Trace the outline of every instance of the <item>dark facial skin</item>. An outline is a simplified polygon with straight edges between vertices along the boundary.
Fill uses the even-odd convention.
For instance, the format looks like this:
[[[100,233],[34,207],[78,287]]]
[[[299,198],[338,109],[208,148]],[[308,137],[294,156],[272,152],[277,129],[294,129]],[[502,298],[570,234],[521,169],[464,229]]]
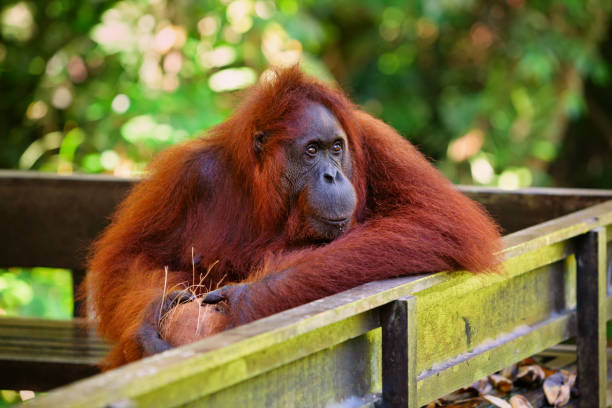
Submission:
[[[301,113],[300,127],[303,131],[286,143],[285,148],[288,159],[288,164],[284,175],[291,198],[306,204],[303,215],[312,239],[328,241],[336,238],[348,229],[356,204],[356,194],[350,179],[352,175],[352,166],[347,136],[335,116],[325,107],[316,103],[311,103],[305,107]]]

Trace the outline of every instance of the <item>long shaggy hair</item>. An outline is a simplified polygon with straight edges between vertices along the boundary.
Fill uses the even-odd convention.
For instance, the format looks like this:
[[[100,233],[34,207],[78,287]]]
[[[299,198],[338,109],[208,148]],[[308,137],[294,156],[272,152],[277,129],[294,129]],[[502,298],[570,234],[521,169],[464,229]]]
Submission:
[[[202,286],[215,287],[220,281],[249,283],[274,278],[274,296],[263,296],[246,310],[230,311],[243,319],[252,320],[374,280],[409,274],[462,268],[481,272],[495,265],[500,244],[498,228],[478,205],[459,193],[412,145],[389,126],[361,111],[341,92],[302,74],[296,66],[276,73],[252,89],[231,117],[201,138],[170,149],[159,156],[150,167],[151,175],[137,185],[118,209],[111,224],[93,246],[85,288],[95,312],[101,334],[116,344],[105,365],[112,367],[140,358],[143,353],[135,334],[147,317],[146,309],[163,294],[164,267],[168,267],[167,287],[193,284],[192,267],[202,274],[215,262]],[[351,180],[358,197],[352,227],[338,238],[324,245],[313,242],[296,243],[290,238],[301,225],[296,213],[302,203],[290,201],[280,179],[287,161],[282,146],[304,126],[301,115],[305,104],[313,102],[326,106],[335,116],[347,134],[353,170]]]

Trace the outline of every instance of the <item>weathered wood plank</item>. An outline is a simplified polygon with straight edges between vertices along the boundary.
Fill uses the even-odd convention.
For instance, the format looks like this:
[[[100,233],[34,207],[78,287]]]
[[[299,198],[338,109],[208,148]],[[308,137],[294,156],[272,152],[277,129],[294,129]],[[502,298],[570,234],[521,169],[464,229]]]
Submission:
[[[607,365],[606,346],[606,250],[606,229],[600,227],[577,239],[576,255],[577,259],[577,314],[578,318],[577,335],[578,371],[578,387],[581,397],[578,405],[582,408],[606,406]]]
[[[261,375],[250,379],[188,403],[183,407],[232,407],[251,408],[268,407],[273,408],[296,407],[322,407],[350,401],[351,406],[367,405],[375,392],[380,393],[381,388],[380,345],[380,328],[348,341],[337,346],[325,349]],[[148,406],[136,399],[137,406]],[[201,382],[207,382],[204,377]]]
[[[392,302],[381,309],[382,349],[382,399],[381,408],[417,407],[417,329],[416,324],[417,320],[416,299],[413,295]]]
[[[88,324],[83,320],[77,319],[69,321],[34,319],[0,318],[0,385],[5,388],[14,389],[32,389],[38,391],[44,391],[64,385],[99,372],[96,365],[110,348],[98,338]]]
[[[73,362],[46,360],[42,361],[37,359],[30,360],[26,359],[19,360],[0,360],[0,382],[5,389],[22,390],[28,390],[44,392],[52,390],[65,385],[73,383],[81,379],[93,376],[101,372],[95,363]]]
[[[267,368],[271,369],[280,363],[278,355],[289,355],[293,358],[300,357],[300,353],[291,352],[283,353],[276,353],[273,345],[279,341],[278,332],[271,338],[268,325],[263,325],[265,319],[251,325],[261,326],[261,336],[250,337],[241,343],[235,343],[217,351],[220,354],[198,354],[218,347],[216,341],[208,347],[185,355],[186,350],[182,349],[183,353],[173,350],[174,356],[168,356],[175,366],[170,371],[177,375],[198,366],[201,370],[197,378],[206,378],[205,383],[198,379],[198,387],[188,381],[166,387],[163,378],[157,386],[151,378],[143,379],[144,383],[133,385],[136,391],[142,391],[142,386],[150,387],[151,393],[141,397],[140,392],[137,401],[144,406],[168,406],[174,402],[188,400],[215,390],[228,388],[231,384],[257,376],[264,371],[251,371],[253,365],[244,361],[244,356],[259,350],[269,358]],[[300,323],[299,331],[308,333],[308,325],[313,323],[320,327],[325,321],[336,321],[344,318],[345,313],[349,316],[359,310],[375,305],[379,306],[399,296],[397,291],[417,291],[431,285],[432,276],[421,277],[416,277],[373,283],[316,302],[309,306],[323,307],[323,312],[317,314],[312,308],[303,314],[304,318]],[[124,385],[120,378],[133,378],[134,373],[121,373],[126,367],[106,374],[116,376],[116,385],[120,387]],[[326,346],[331,347],[341,341],[333,331],[323,331],[322,337],[327,341]],[[99,397],[103,400],[114,393],[105,380],[99,384]],[[364,297],[376,290],[385,290],[384,295],[373,304],[366,301]],[[294,344],[300,350],[312,341],[297,337]],[[149,370],[157,371],[167,367],[168,362],[167,358],[165,363],[149,365]],[[277,315],[276,319],[286,314],[293,321],[298,308]],[[87,392],[88,398],[87,404],[95,405],[91,389]],[[524,267],[528,268],[542,261],[524,262]],[[380,335],[374,337],[376,348],[380,346]],[[249,336],[254,334],[247,326],[242,326]],[[238,328],[234,331],[232,338],[238,340]],[[346,328],[342,327],[336,333],[346,334]],[[226,332],[223,336],[225,342],[231,332]],[[294,331],[287,338],[292,338],[298,334]],[[319,361],[316,371],[322,369]],[[231,396],[237,392],[228,391]],[[209,365],[210,371],[203,369]],[[207,342],[211,343],[214,338],[210,338]],[[158,360],[162,355],[153,357]],[[414,285],[408,288],[412,280]],[[403,283],[399,288],[397,283]],[[369,328],[365,327],[363,333]],[[185,359],[184,363],[179,360]]]
[[[504,237],[505,250],[504,251],[506,257],[511,257],[517,252],[526,252],[534,250],[548,244],[563,241],[578,236],[598,227],[602,226],[608,229],[612,227],[612,199],[601,204],[595,205],[586,209],[575,212],[559,218],[536,225],[508,235]]]
[[[0,267],[20,266],[25,267],[41,266],[74,269],[84,269],[84,262],[88,247],[93,238],[109,223],[108,218],[119,201],[124,197],[132,182],[111,177],[99,176],[62,176],[40,173],[5,171],[0,171],[0,224],[4,230],[0,237]]]
[[[84,319],[60,320],[25,318],[0,317],[0,337],[3,341],[3,343],[12,341],[27,341],[42,343],[49,342],[58,344],[71,343],[85,344],[89,347],[96,347],[108,350],[109,346],[97,337],[93,328],[90,323]]]
[[[0,171],[0,223],[6,232],[0,239],[0,266],[45,266],[81,268],[87,247],[92,239],[108,221],[107,216],[135,181],[102,176],[60,176],[48,174]],[[612,195],[611,191],[559,189],[530,189],[507,192],[493,189],[459,186],[461,190],[484,205],[509,231],[599,202]],[[39,357],[29,357],[33,360],[59,363],[79,355],[84,358],[97,347],[101,351],[105,350],[105,344],[76,345],[69,351],[70,337],[63,341],[31,341],[26,338],[4,338],[0,338],[4,345],[0,350],[0,354],[18,356],[26,361],[29,356],[20,354],[20,347],[32,347],[30,354],[38,353]],[[570,230],[558,233],[562,225],[557,223],[552,227],[558,234],[549,234],[540,227],[532,233],[546,235],[549,242],[562,240],[578,231],[588,229],[591,223],[588,219],[583,225],[573,225]],[[415,290],[441,282],[454,281],[457,275],[440,274],[422,279],[409,290]],[[514,255],[531,249],[521,244],[525,236],[506,238],[508,244],[519,242]],[[401,293],[408,294],[408,286],[393,293],[392,289],[380,297],[381,302]],[[257,335],[257,330],[234,338],[230,336],[229,341],[237,341]],[[284,321],[276,319],[271,326],[259,328],[264,330],[277,328]],[[217,343],[212,343],[209,351],[229,340],[225,337]],[[255,369],[244,375],[246,379],[259,375]],[[88,364],[97,359],[95,350]],[[271,365],[262,372],[273,370],[275,366]],[[292,358],[299,360],[301,354],[295,354]],[[52,336],[63,336],[61,331]],[[375,308],[376,301],[368,307]]]
[[[310,356],[313,351],[326,349],[338,352],[334,347],[350,336],[360,336],[380,326],[376,308],[400,297],[412,287],[421,287],[436,282],[427,276],[403,278],[380,282],[375,282],[308,304],[308,308],[296,308],[234,329],[190,345],[148,358],[147,370],[134,369],[145,360],[84,381],[89,382],[87,396],[78,396],[69,392],[76,400],[63,402],[64,406],[102,406],[107,403],[110,395],[132,398],[143,406],[171,406],[203,398],[207,395],[216,400],[215,391],[234,396],[239,392],[230,389],[229,385],[253,379],[281,364],[307,364],[303,357],[315,358],[317,371],[325,372],[324,364],[335,364],[333,358],[319,359]],[[380,332],[366,343],[371,351],[380,356]],[[250,393],[254,401],[261,401],[260,390],[246,390],[239,384],[240,393]],[[375,298],[367,298],[374,291],[383,291],[383,295]],[[362,354],[369,367],[371,353]],[[271,328],[270,324],[278,324],[286,329]],[[362,319],[373,324],[357,324]],[[318,338],[319,344],[312,343],[312,338]],[[376,377],[380,385],[380,368]],[[350,329],[351,320],[355,322],[354,329]],[[260,359],[255,365],[252,358]],[[288,380],[287,375],[279,378]],[[125,378],[133,379],[126,383]]]
[[[500,332],[499,336],[481,344],[470,352],[457,356],[443,364],[437,366],[420,374],[418,386],[418,405],[423,405],[503,368],[511,364],[568,338],[575,334],[575,313],[568,313],[544,321],[528,328],[524,326],[510,332]]]
[[[3,203],[9,202],[14,206],[20,207],[18,211],[9,212],[11,216],[1,220],[11,230],[11,222],[16,222],[20,216],[34,220],[40,220],[56,208],[65,213],[68,207],[70,215],[81,214],[87,215],[88,205],[75,206],[75,202],[80,200],[85,203],[93,197],[97,200],[107,200],[107,214],[134,181],[132,180],[103,179],[98,177],[63,177],[39,175],[26,176],[24,181],[23,174],[3,174],[0,178],[0,196],[11,198],[15,190],[2,189],[2,186],[11,186],[19,191],[26,191],[18,200],[2,200]],[[211,340],[201,352],[213,351],[227,342],[232,344],[243,340],[247,343],[255,336],[264,337],[263,348],[242,348],[243,356],[252,353],[264,352],[266,346],[272,347],[310,330],[324,330],[325,324],[332,325],[350,317],[351,310],[355,313],[363,313],[368,310],[372,310],[395,296],[401,296],[438,283],[451,282],[461,283],[459,274],[447,274],[443,273],[420,278],[405,287],[394,281],[395,286],[368,287],[371,291],[364,297],[369,298],[380,288],[384,294],[374,296],[378,300],[357,305],[357,301],[349,307],[345,307],[342,313],[335,315],[333,309],[324,310],[315,308],[301,310],[297,313],[284,315],[284,319],[274,318],[269,325],[252,326],[247,330],[223,336],[215,341]],[[562,241],[587,230],[596,224],[607,225],[608,231],[611,228],[608,221],[587,219],[585,213],[573,218],[555,221],[552,226],[532,228],[527,235],[524,231],[516,235],[507,237],[506,242],[509,248],[506,252],[513,262],[516,255],[536,250],[543,245]],[[483,189],[478,192],[473,189],[467,194],[480,195],[480,200],[484,202],[488,201],[489,210],[494,212],[495,205],[502,209],[501,213],[507,213],[509,206],[505,211],[503,205],[508,205],[506,201],[497,199],[500,197],[513,197],[515,204],[509,207],[520,208],[518,202],[522,202],[526,208],[534,208],[533,203],[546,203],[550,197],[550,203],[540,206],[548,209],[537,214],[551,216],[577,208],[588,201],[578,198],[572,198],[572,190],[565,191],[529,192],[514,192],[509,194],[492,191],[488,192]],[[49,254],[35,255],[39,249],[35,244],[28,248],[27,258],[31,263],[21,263],[15,251],[8,251],[8,257],[0,251],[0,263],[6,260],[6,265],[36,265],[74,267],[82,266],[82,258],[72,255],[59,254],[53,261],[58,263],[40,263],[35,259],[48,259]],[[75,246],[83,248],[107,220],[100,218],[100,211],[95,209],[95,216],[82,218],[81,222],[99,223],[89,230],[83,225],[77,225],[77,235],[60,238],[65,247],[71,247],[70,243],[78,242]],[[298,330],[285,330],[280,334],[275,330],[293,325],[297,319],[304,317],[304,313],[313,313],[307,317],[322,314],[328,317],[322,319],[323,324],[318,327],[312,324],[313,319]],[[265,372],[275,370],[276,365],[270,364],[262,371],[253,370],[244,373],[244,379],[255,378]],[[43,205],[24,212],[21,199],[27,196],[26,201],[43,203]],[[578,193],[583,196],[590,194],[588,200],[602,200],[607,196],[605,192],[587,192]],[[49,249],[48,242],[55,242],[56,236],[46,234],[47,238],[36,245],[44,250]],[[216,356],[219,357],[218,365],[229,364],[232,360],[229,354],[224,356],[222,352]],[[115,186],[115,194],[104,194],[103,184]],[[264,336],[265,330],[276,331],[274,336]],[[552,208],[560,202],[568,203],[562,208]],[[12,241],[5,245],[0,245],[0,248],[8,248],[16,241]],[[48,230],[53,232],[54,228],[42,228],[44,236]],[[47,192],[43,184],[54,187]],[[54,216],[52,221],[66,224]],[[527,209],[523,214],[523,220],[527,217],[526,213],[532,210]],[[297,353],[297,360],[286,360],[295,362],[301,361]],[[26,184],[30,186],[29,193],[25,188]],[[69,229],[67,224],[60,231]],[[35,228],[32,228],[27,231],[39,231]],[[334,339],[330,339],[329,344],[334,344]],[[590,211],[597,217],[597,211]],[[542,239],[536,243],[535,237]],[[0,214],[8,214],[1,210]],[[516,265],[510,269],[516,270]],[[440,291],[445,288],[440,285]],[[16,242],[22,247],[21,242]],[[70,241],[73,237],[76,241]],[[537,200],[533,198],[538,195]],[[81,233],[86,230],[90,232]]]
[[[461,272],[455,279],[415,293],[419,303],[418,324],[419,347],[418,366],[419,371],[443,362],[451,355],[457,355],[465,353],[479,344],[503,332],[512,331],[519,320],[524,325],[535,324],[546,319],[553,313],[573,308],[575,304],[575,295],[571,287],[575,287],[575,264],[568,259],[569,247],[560,242],[543,248],[536,252],[524,254],[508,260],[506,271],[503,275],[480,276]]]
[[[417,368],[423,374],[439,368],[439,373],[421,376],[418,401],[436,397],[433,391],[444,393],[481,377],[497,366],[487,361],[507,361],[549,346],[548,339],[560,341],[572,334],[571,322],[575,297],[575,261],[571,239],[593,228],[612,224],[612,201],[574,214],[506,237],[507,271],[501,275],[475,275],[461,272],[437,274],[371,283],[237,328],[184,347],[161,354],[59,390],[32,402],[32,406],[101,406],[125,398],[143,406],[174,406],[184,404],[206,404],[217,406],[234,398],[249,406],[243,395],[260,402],[271,399],[263,405],[274,406],[285,398],[297,398],[294,406],[322,406],[332,399],[353,395],[359,398],[380,389],[380,368],[353,372],[342,371],[357,354],[347,352],[355,343],[368,367],[380,367],[380,330],[357,322],[378,313],[380,307],[393,300],[412,294],[418,298],[418,347]],[[310,378],[320,372],[325,382],[304,384],[309,396],[298,399],[296,378]],[[351,331],[342,325],[362,315],[354,321]],[[455,339],[441,345],[440,339]],[[500,346],[486,348],[492,342]],[[449,368],[440,364],[451,361]],[[351,388],[352,383],[363,385]]]
[[[549,188],[529,188],[507,191],[507,195],[497,188],[470,186],[459,186],[460,190],[469,197],[481,203],[500,224],[506,234],[524,229],[543,222],[595,205],[612,198],[612,191],[607,190]]]
[[[108,223],[110,214],[137,180],[97,175],[60,175],[44,173],[0,170],[0,223],[4,229],[0,241],[0,267],[21,266],[25,267],[36,266],[58,267],[82,270],[87,249],[90,243]],[[510,232],[593,205],[612,198],[612,190],[560,189],[541,189],[533,188],[509,191],[486,187],[458,186],[459,189],[475,200],[481,202],[506,231]]]

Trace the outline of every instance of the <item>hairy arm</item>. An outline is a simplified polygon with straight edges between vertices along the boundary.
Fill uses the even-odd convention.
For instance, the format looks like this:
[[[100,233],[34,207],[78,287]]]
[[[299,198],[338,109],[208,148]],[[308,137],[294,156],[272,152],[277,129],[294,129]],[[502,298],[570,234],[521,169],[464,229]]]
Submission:
[[[496,253],[500,249],[499,230],[479,206],[460,193],[412,146],[387,125],[363,113],[358,113],[359,123],[363,138],[366,160],[367,208],[368,218],[341,237],[324,246],[296,251],[270,259],[258,274],[240,285],[227,287],[209,297],[211,303],[223,298],[228,300],[235,324],[240,324],[375,280],[410,274],[463,268],[474,271],[481,271],[496,265]]]
[[[190,234],[190,227],[197,228],[201,203],[206,202],[206,188],[202,173],[207,166],[201,162],[207,158],[202,152],[201,142],[197,141],[171,149],[159,157],[153,165],[151,176],[137,185],[116,212],[110,225],[93,247],[85,285],[88,307],[93,311],[101,335],[116,344],[103,365],[109,368],[140,358],[149,349],[160,349],[154,344],[143,344],[142,335],[147,328],[156,327],[160,317],[156,310],[163,310],[163,294],[169,294],[180,287],[181,283],[190,282],[192,277],[191,267],[182,271],[180,258]],[[151,342],[156,343],[155,333],[151,332]]]

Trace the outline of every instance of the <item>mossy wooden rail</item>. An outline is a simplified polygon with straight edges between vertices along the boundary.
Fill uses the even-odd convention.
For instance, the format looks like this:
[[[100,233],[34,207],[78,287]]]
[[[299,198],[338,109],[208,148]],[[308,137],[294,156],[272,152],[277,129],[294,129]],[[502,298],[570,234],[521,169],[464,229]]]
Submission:
[[[611,285],[606,274],[607,257],[612,251],[612,201],[606,201],[525,229],[521,219],[512,219],[510,230],[517,231],[505,236],[505,271],[501,274],[474,275],[467,272],[443,272],[370,283],[228,331],[189,345],[72,384],[32,400],[28,406],[69,407],[188,407],[192,406],[249,407],[348,406],[419,406],[523,358],[574,336],[578,337],[579,369],[586,380],[579,387],[588,392],[581,402],[585,406],[604,406],[605,386],[605,321],[612,313]],[[571,211],[570,198],[580,196],[580,192],[555,190],[548,193],[532,191],[521,199],[550,201],[544,216],[531,213],[525,218],[539,222],[548,217]],[[493,191],[468,189],[467,194],[489,196],[494,201],[501,197]],[[491,212],[503,211],[504,206],[490,205]],[[521,209],[509,207],[508,212],[520,216]],[[611,192],[604,192],[596,198],[600,203]],[[520,193],[507,195],[518,202]]]

